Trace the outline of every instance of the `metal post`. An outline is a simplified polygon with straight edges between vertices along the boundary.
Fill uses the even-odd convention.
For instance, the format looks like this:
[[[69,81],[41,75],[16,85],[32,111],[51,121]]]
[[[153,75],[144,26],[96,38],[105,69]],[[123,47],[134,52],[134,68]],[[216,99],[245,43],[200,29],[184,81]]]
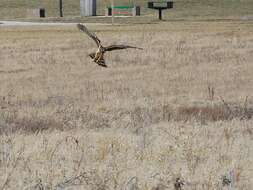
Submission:
[[[60,17],[63,17],[63,4],[62,0],[59,0],[59,13]]]
[[[111,4],[112,16],[112,26],[114,23],[114,0],[111,0]]]
[[[92,16],[96,16],[97,15],[96,10],[97,4],[96,0],[93,0],[92,3]]]
[[[159,9],[159,20],[162,20],[162,9]]]

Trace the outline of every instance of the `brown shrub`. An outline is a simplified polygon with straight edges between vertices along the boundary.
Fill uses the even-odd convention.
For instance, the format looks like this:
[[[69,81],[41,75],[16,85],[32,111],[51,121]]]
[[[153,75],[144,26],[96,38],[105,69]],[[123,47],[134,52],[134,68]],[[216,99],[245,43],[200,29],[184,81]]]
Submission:
[[[223,105],[213,105],[209,106],[204,106],[200,107],[196,106],[192,106],[186,107],[188,106],[182,106],[178,108],[176,115],[176,120],[189,120],[193,118],[197,120],[206,121],[219,121],[230,120],[235,118],[244,119],[248,119],[252,118],[253,114],[253,108],[246,108],[238,106],[229,106],[229,108]]]

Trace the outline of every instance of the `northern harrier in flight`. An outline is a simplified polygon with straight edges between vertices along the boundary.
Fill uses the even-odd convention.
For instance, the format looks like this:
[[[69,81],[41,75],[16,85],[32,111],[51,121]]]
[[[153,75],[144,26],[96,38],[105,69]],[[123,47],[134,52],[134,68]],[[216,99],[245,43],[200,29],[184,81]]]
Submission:
[[[94,40],[98,47],[98,50],[94,53],[90,53],[89,55],[93,60],[96,63],[101,66],[106,67],[104,56],[105,52],[110,51],[123,49],[132,48],[137,49],[141,49],[142,51],[142,48],[134,47],[135,46],[123,45],[113,45],[105,47],[101,45],[101,41],[99,39],[95,34],[90,32],[85,26],[81,24],[77,24],[77,26],[80,31],[85,32],[88,36]]]

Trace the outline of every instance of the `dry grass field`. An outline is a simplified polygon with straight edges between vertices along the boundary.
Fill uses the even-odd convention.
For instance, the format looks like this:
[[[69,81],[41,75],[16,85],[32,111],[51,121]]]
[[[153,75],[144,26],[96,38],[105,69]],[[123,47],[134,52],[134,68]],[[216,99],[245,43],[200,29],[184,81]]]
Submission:
[[[105,69],[94,64],[86,55],[95,49],[94,42],[71,26],[45,27],[0,27],[0,135],[0,190],[6,189],[43,190],[47,189],[128,190],[152,190],[175,189],[174,184],[178,176],[184,181],[183,190],[209,190],[232,189],[249,190],[253,189],[253,84],[253,22],[164,22],[160,24],[126,25],[93,25],[87,26],[100,37],[105,45],[112,43],[126,43],[143,47],[144,51],[129,50],[107,53],[106,58],[109,67]],[[231,186],[224,184],[224,177],[233,179]]]

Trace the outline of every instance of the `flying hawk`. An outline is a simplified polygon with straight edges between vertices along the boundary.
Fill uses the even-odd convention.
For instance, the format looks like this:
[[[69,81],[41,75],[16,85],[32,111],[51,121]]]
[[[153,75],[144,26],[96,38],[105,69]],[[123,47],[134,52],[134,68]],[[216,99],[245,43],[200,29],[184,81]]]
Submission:
[[[98,47],[98,50],[94,53],[90,53],[89,55],[93,60],[96,63],[100,66],[107,67],[107,64],[106,66],[104,56],[105,52],[110,51],[123,49],[132,48],[137,49],[141,49],[142,51],[142,48],[134,47],[135,46],[123,45],[112,45],[105,47],[101,45],[101,42],[97,36],[93,33],[88,30],[85,26],[81,24],[77,24],[78,29],[81,31],[86,33],[89,37],[93,39]]]

